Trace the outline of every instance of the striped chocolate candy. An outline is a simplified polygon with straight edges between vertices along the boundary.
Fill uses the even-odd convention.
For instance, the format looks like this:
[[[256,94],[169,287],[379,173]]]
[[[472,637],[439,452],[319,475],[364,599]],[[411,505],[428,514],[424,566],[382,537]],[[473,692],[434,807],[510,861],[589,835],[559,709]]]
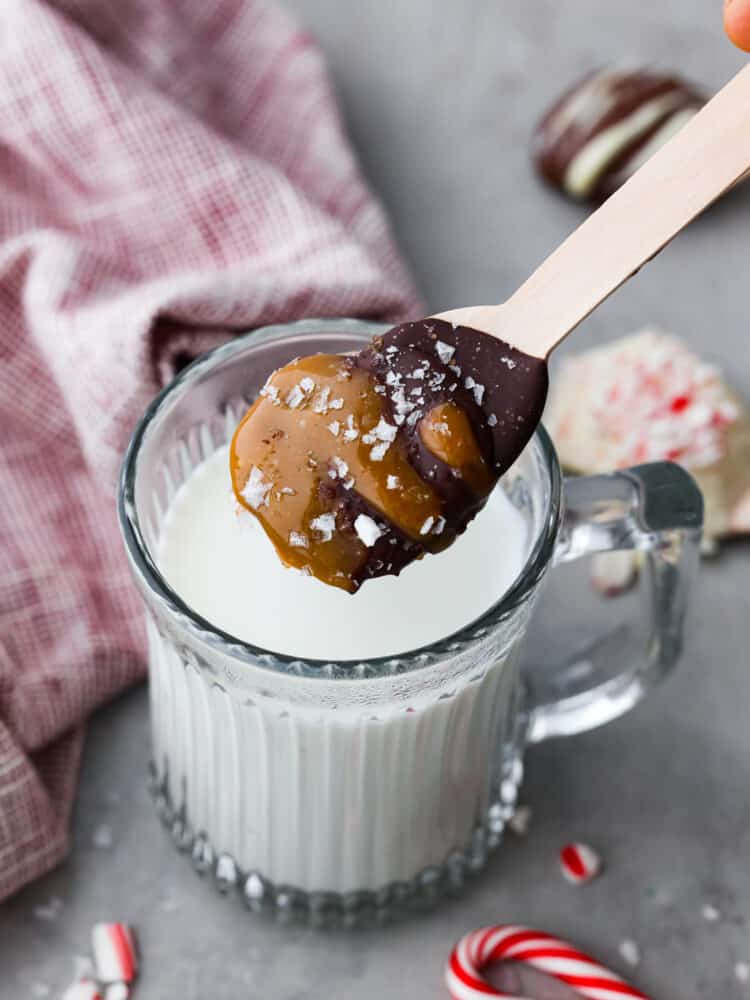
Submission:
[[[547,181],[575,199],[597,202],[606,198],[622,184],[700,109],[705,99],[698,90],[680,78],[647,70],[624,70],[611,68],[598,70],[586,76],[563,95],[542,118],[534,133],[533,154],[537,169]]]

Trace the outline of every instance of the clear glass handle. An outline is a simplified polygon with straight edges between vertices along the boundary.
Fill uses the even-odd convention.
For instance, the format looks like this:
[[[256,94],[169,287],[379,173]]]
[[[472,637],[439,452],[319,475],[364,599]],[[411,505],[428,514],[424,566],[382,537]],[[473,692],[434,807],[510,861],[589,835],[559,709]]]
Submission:
[[[691,476],[681,467],[667,462],[639,466],[613,474],[566,479],[565,486],[565,509],[554,559],[555,565],[598,552],[631,549],[642,553],[641,592],[646,603],[646,626],[638,636],[643,658],[618,664],[619,647],[624,648],[617,629],[578,652],[552,673],[552,684],[535,685],[533,679],[528,682],[529,710],[528,743],[535,743],[554,736],[571,735],[604,724],[631,709],[672,669],[681,651],[684,619],[689,589],[697,571],[703,515],[702,495]]]

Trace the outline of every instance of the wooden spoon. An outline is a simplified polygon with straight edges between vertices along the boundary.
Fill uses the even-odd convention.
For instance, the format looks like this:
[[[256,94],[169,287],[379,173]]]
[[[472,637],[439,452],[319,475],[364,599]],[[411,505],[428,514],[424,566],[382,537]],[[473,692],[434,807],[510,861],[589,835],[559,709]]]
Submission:
[[[717,93],[713,99],[571,235],[535,271],[503,305],[474,306],[441,313],[438,318],[492,334],[535,358],[543,359],[603,301],[654,256],[707,207],[750,171],[750,66],[746,66]]]

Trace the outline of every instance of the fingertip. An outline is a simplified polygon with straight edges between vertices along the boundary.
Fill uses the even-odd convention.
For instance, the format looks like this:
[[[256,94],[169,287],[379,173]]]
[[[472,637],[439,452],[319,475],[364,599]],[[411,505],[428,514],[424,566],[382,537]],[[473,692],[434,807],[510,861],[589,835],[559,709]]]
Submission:
[[[724,7],[724,25],[727,36],[740,49],[750,52],[750,0],[725,0]]]

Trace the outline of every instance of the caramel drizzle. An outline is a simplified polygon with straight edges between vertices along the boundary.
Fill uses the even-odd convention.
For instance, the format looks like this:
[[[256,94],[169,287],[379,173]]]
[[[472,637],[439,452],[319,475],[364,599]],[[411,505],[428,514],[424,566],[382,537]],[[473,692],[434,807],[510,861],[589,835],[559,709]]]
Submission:
[[[388,542],[395,545],[394,528],[426,550],[437,551],[448,543],[440,540],[444,523],[440,497],[409,463],[404,436],[387,414],[381,387],[365,372],[354,366],[350,359],[339,355],[317,355],[298,359],[271,375],[260,395],[239,423],[230,448],[230,467],[234,494],[239,504],[257,517],[284,563],[314,575],[326,583],[354,592],[356,576],[376,543],[387,565]],[[464,477],[471,489],[481,494],[490,488],[490,477],[465,413],[453,403],[442,403],[427,413],[418,427],[423,443],[435,456],[455,468],[455,475]],[[352,500],[360,514],[351,516]]]

